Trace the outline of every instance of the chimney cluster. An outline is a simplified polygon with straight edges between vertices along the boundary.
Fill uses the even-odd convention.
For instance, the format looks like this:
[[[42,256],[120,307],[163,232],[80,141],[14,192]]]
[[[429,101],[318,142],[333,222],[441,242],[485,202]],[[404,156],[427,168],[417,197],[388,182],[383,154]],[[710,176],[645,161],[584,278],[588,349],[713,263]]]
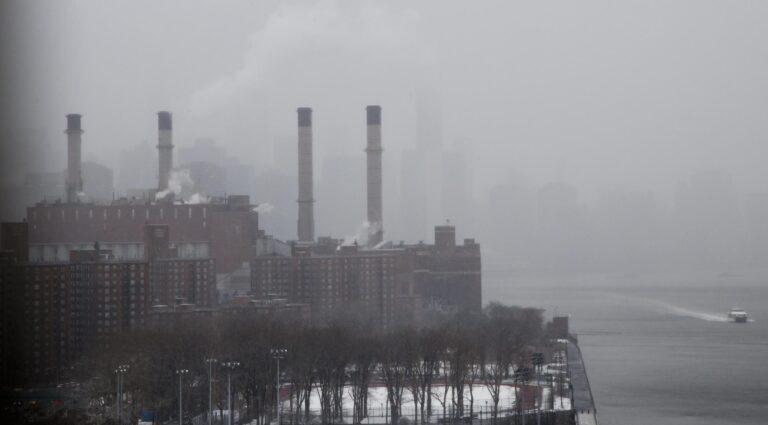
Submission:
[[[367,158],[367,220],[369,224],[368,247],[374,247],[383,241],[382,155],[381,134],[381,106],[369,104],[366,108],[367,134],[366,154]],[[298,207],[297,234],[299,242],[313,242],[315,237],[314,224],[312,108],[300,106],[297,110],[298,120]],[[68,168],[66,182],[66,202],[75,204],[83,187],[81,164],[81,114],[67,114]],[[158,116],[158,192],[168,191],[173,163],[172,114],[167,111],[159,111]]]
[[[66,132],[68,144],[68,165],[65,186],[65,199],[67,203],[78,203],[79,195],[83,190],[82,167],[82,157],[81,150],[82,140],[81,136],[83,132],[81,125],[82,114],[67,114],[67,127]],[[159,174],[158,191],[168,190],[170,175],[173,165],[172,117],[170,112],[162,111],[158,113],[158,142]]]
[[[374,247],[383,241],[383,211],[382,178],[381,116],[381,107],[377,105],[366,106],[367,126],[367,144],[365,149],[367,157],[367,220],[369,224],[368,247]],[[302,107],[297,109],[298,115],[298,208],[297,236],[300,242],[314,242],[313,189],[312,134],[312,109],[307,107]]]

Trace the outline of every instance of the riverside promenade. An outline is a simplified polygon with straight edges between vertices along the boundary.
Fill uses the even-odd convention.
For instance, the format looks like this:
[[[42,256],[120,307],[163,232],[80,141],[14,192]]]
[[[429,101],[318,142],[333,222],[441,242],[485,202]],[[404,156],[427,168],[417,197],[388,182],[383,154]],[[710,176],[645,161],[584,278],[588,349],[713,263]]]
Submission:
[[[572,391],[573,402],[572,406],[574,413],[576,425],[598,425],[594,402],[581,352],[578,346],[573,342],[569,340],[566,345],[567,347],[567,361],[568,369]]]

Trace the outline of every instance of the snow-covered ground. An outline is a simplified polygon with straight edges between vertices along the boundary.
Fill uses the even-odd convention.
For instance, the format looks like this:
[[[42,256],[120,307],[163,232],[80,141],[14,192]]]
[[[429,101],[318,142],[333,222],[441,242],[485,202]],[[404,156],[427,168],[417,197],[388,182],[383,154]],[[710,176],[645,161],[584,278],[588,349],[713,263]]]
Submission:
[[[387,392],[385,386],[373,386],[369,389],[368,408],[369,406],[368,416],[372,418],[384,417],[390,414],[387,408]],[[477,416],[490,417],[493,407],[491,393],[483,383],[475,383],[473,387],[473,411]],[[499,405],[500,416],[514,409],[516,393],[514,385],[504,384],[501,388],[501,393]],[[441,385],[435,385],[432,390],[432,418],[443,417],[443,398],[445,387]],[[402,414],[406,417],[414,417],[415,409],[412,395],[408,389],[403,391]],[[344,416],[351,421],[353,402],[351,394],[351,388],[345,388],[343,402]],[[314,390],[310,400],[310,409],[313,414],[320,414],[320,397],[319,390]],[[570,410],[570,398],[555,396],[553,409],[558,410]],[[549,408],[550,387],[543,387],[540,392],[544,395],[536,400],[538,404],[543,402],[543,408]],[[469,415],[470,407],[470,393],[468,384],[464,390],[464,409],[465,415]],[[449,387],[446,402],[446,414],[450,416],[453,408],[450,388]],[[538,392],[536,387],[528,386],[525,397],[531,397]],[[290,402],[286,399],[282,404],[285,413],[290,409]],[[529,408],[533,408],[532,400],[526,400],[524,404]]]

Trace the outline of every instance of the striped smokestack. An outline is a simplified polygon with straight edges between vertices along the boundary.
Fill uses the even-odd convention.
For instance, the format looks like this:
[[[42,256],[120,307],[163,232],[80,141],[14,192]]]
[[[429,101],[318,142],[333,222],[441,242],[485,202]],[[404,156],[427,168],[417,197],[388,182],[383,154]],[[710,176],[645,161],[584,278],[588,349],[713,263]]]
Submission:
[[[298,240],[304,242],[309,242],[314,241],[313,190],[313,164],[312,141],[312,109],[308,107],[301,107],[297,109],[298,117],[298,215],[297,230]]]
[[[367,117],[367,144],[366,148],[367,158],[367,219],[369,223],[370,234],[368,240],[368,246],[374,246],[380,243],[383,239],[383,217],[382,182],[382,158],[381,135],[381,107],[377,105],[371,105],[366,107]]]
[[[159,175],[158,190],[163,191],[168,189],[170,175],[173,165],[173,149],[172,126],[172,117],[170,112],[164,111],[158,112],[158,143]]]
[[[71,203],[77,202],[79,193],[82,192],[83,187],[81,159],[81,136],[83,132],[81,128],[81,114],[66,114],[67,122],[67,127],[66,131],[68,143],[68,165],[66,182],[65,187],[65,194],[66,202]]]

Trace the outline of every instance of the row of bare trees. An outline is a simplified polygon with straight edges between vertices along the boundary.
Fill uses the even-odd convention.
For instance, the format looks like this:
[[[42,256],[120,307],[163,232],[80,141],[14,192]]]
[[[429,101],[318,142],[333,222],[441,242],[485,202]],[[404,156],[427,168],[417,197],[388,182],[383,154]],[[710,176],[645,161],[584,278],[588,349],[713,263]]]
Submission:
[[[211,396],[214,410],[226,409],[228,404],[226,372],[231,373],[232,401],[242,420],[266,424],[275,415],[277,366],[272,350],[279,347],[287,350],[280,362],[283,423],[308,423],[316,416],[324,425],[348,420],[358,424],[369,415],[369,388],[375,385],[386,387],[388,415],[395,424],[401,416],[405,393],[411,395],[415,409],[412,420],[426,423],[430,416],[462,417],[475,415],[475,396],[478,386],[484,386],[492,397],[494,418],[498,416],[503,384],[515,366],[528,361],[532,350],[542,342],[542,316],[539,310],[491,304],[480,313],[432,314],[419,326],[405,326],[385,330],[360,315],[346,314],[320,324],[292,322],[262,316],[193,321],[168,329],[143,330],[110,338],[83,359],[75,369],[76,379],[87,384],[93,414],[107,418],[115,409],[115,364],[130,364],[130,370],[124,377],[125,417],[137,417],[140,409],[152,411],[157,419],[165,420],[177,417],[179,401],[191,417],[208,413],[209,387],[209,368],[206,359],[215,359]],[[241,366],[233,371],[226,371],[220,364],[235,359]],[[191,371],[180,380],[175,373],[180,367]],[[320,407],[310,410],[310,399],[314,393]],[[183,387],[183,401],[177,396],[180,382]],[[352,402],[351,408],[343,403],[345,393]]]

